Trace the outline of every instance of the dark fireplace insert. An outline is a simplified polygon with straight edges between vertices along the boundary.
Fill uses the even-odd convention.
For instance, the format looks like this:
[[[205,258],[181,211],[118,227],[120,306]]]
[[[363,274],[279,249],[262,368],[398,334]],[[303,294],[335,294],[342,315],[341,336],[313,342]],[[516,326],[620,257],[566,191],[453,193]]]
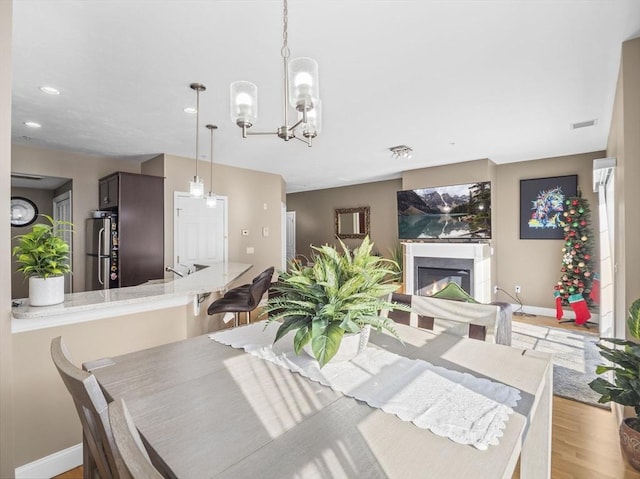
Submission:
[[[473,259],[447,258],[417,257],[414,260],[414,276],[415,280],[414,289],[414,294],[422,296],[429,296],[443,288],[450,282],[455,282],[470,295],[473,296]]]

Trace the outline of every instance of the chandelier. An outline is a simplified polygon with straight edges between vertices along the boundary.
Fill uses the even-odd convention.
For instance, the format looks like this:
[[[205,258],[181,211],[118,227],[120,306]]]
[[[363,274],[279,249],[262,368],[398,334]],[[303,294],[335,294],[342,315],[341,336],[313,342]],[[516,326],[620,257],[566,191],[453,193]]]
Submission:
[[[283,17],[283,44],[281,50],[284,69],[284,94],[283,103],[284,119],[283,124],[275,131],[248,131],[257,120],[257,85],[247,81],[235,81],[230,86],[230,111],[232,121],[242,129],[242,137],[245,138],[250,135],[276,135],[283,140],[288,141],[293,138],[303,141],[311,148],[313,139],[319,134],[321,121],[318,82],[318,65],[315,60],[305,57],[297,58],[289,61],[290,51],[288,45],[288,0],[284,0]],[[289,126],[288,111],[289,105],[297,110],[297,121]]]
[[[394,159],[412,159],[412,148],[406,145],[398,145],[387,149],[391,152]]]

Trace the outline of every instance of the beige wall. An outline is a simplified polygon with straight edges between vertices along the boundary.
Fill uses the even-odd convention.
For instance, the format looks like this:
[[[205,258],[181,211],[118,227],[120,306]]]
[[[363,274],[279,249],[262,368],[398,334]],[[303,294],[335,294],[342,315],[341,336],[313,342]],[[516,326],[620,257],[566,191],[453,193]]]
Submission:
[[[513,295],[515,284],[521,285],[522,291],[521,297],[523,304],[549,308],[554,308],[554,287],[560,278],[563,240],[519,240],[519,191],[521,179],[538,178],[578,174],[578,186],[591,206],[593,238],[597,238],[598,225],[597,216],[597,197],[592,190],[592,160],[605,157],[604,151],[500,165],[497,170],[497,200],[492,208],[496,215],[496,236],[499,240],[496,250],[497,262],[497,284]],[[593,248],[594,264],[597,264],[598,248]],[[498,294],[500,300],[509,301],[508,296]]]
[[[640,209],[638,205],[638,183],[640,179],[640,37],[623,43],[621,61],[611,126],[607,148],[607,156],[618,158],[615,176],[615,262],[618,268],[614,278],[615,298],[616,335],[620,335],[618,329],[631,303],[640,296],[640,249],[637,245],[640,234]]]
[[[370,206],[370,238],[374,243],[374,247],[382,256],[390,257],[389,250],[395,246],[398,240],[397,235],[395,194],[401,187],[401,179],[366,184],[289,194],[287,198],[287,211],[296,211],[296,253],[310,258],[311,252],[310,245],[337,244],[335,236],[335,222],[334,209],[339,208],[349,208],[365,206]],[[361,241],[353,239],[345,239],[344,243],[351,248],[358,246]]]
[[[11,295],[11,286],[9,280],[0,281],[0,477],[8,479],[14,477],[13,394],[13,377],[11,319],[10,299]],[[9,205],[10,197],[11,141],[11,101],[12,67],[11,41],[12,27],[12,1],[0,1],[0,71],[0,202],[5,205]],[[10,221],[0,221],[0,271],[7,272],[10,267]]]
[[[562,240],[519,240],[519,195],[520,179],[578,174],[578,183],[591,205],[597,205],[595,196],[592,192],[592,159],[605,157],[604,151],[591,153],[501,165],[496,165],[488,159],[407,171],[403,172],[401,184],[398,180],[292,194],[287,197],[288,210],[296,210],[296,223],[297,247],[300,253],[309,243],[318,244],[330,241],[333,234],[333,210],[337,207],[372,205],[372,236],[381,235],[380,252],[384,254],[387,240],[391,246],[397,239],[396,190],[487,181],[492,181],[492,238],[490,242],[494,249],[494,255],[492,259],[493,283],[512,293],[516,284],[522,287],[521,298],[526,305],[550,308],[554,307],[553,288],[559,278],[562,254]],[[503,293],[498,293],[495,300],[512,301]],[[593,229],[597,232],[597,215],[593,214]]]
[[[14,334],[14,384],[15,406],[13,419],[15,426],[15,466],[20,466],[77,444],[81,443],[81,427],[72,400],[51,360],[50,351],[51,339],[62,335],[74,363],[80,367],[83,362],[103,357],[110,357],[186,338],[187,334],[187,307],[184,306],[93,321]]]
[[[53,190],[47,190],[28,188],[11,188],[11,196],[19,196],[27,198],[34,202],[38,209],[39,214],[46,214],[50,216],[53,214],[53,200],[54,194]],[[19,265],[14,256],[11,256],[11,298],[24,298],[28,297],[28,281],[22,272],[15,271]],[[19,242],[13,238],[17,235],[24,234],[32,230],[33,223],[32,225],[20,227],[11,227],[11,236],[12,238],[11,249]],[[45,218],[38,218],[34,223],[49,223]]]
[[[35,174],[72,179],[72,216],[76,232],[74,236],[73,257],[73,292],[85,291],[85,219],[90,217],[91,211],[98,208],[98,179],[116,171],[140,173],[140,165],[130,160],[93,156],[61,151],[13,145],[11,168],[13,172]]]
[[[245,282],[269,266],[280,268],[282,259],[282,223],[281,206],[283,202],[282,193],[282,178],[277,175],[223,165],[214,164],[214,186],[216,194],[228,197],[228,257],[230,261],[253,264],[253,268],[238,281]],[[188,182],[192,180],[195,160],[167,154],[157,157],[142,164],[142,173],[153,174],[165,177],[165,264],[174,265],[174,212],[173,203],[175,191],[188,191]],[[209,163],[200,161],[199,171],[208,171]],[[262,237],[262,227],[268,227],[269,237]],[[247,254],[246,247],[254,247],[254,254]],[[241,229],[248,229],[250,234],[246,236],[241,235]],[[209,191],[208,178],[205,178],[205,190]]]

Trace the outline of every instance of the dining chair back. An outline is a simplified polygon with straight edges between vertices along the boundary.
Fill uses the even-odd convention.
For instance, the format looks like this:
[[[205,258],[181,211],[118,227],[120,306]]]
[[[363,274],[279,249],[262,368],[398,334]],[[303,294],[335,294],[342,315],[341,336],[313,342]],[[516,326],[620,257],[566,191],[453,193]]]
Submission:
[[[55,337],[51,343],[51,353],[52,359],[62,379],[74,402],[83,430],[83,457],[84,478],[93,477],[96,469],[100,479],[122,479],[129,476],[119,474],[117,464],[122,461],[115,448],[109,422],[107,401],[94,375],[75,366],[71,361],[62,337]]]
[[[152,464],[138,431],[123,399],[112,401],[108,406],[109,420],[115,444],[122,459],[122,464],[125,470],[121,471],[121,475],[129,474],[132,479],[160,479],[163,477]]]

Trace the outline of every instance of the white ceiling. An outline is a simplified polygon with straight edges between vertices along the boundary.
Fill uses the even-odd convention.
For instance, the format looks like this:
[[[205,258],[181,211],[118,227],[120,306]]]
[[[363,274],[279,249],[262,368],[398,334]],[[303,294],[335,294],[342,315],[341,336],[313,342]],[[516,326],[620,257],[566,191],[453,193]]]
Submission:
[[[195,116],[184,113],[183,107],[196,105],[190,82],[201,82],[208,88],[201,96],[200,154],[209,159],[209,138],[205,123],[217,123],[214,151],[215,162],[280,174],[285,178],[289,193],[398,177],[400,171],[488,157],[498,164],[599,150],[606,148],[622,42],[640,35],[640,0],[289,0],[289,41],[292,57],[311,56],[319,62],[324,128],[311,149],[296,140],[286,143],[274,136],[243,138],[229,116],[229,84],[235,80],[248,80],[259,85],[259,117],[254,129],[275,131],[282,123],[282,1],[263,0],[82,0],[14,0],[13,110],[12,127],[14,143],[138,160],[162,153],[194,157]],[[387,148],[404,143],[415,149],[412,160],[392,160]],[[570,123],[598,119],[595,126],[572,131]],[[60,89],[59,96],[45,95],[37,89],[44,84]],[[42,129],[26,128],[24,121],[41,122]]]

